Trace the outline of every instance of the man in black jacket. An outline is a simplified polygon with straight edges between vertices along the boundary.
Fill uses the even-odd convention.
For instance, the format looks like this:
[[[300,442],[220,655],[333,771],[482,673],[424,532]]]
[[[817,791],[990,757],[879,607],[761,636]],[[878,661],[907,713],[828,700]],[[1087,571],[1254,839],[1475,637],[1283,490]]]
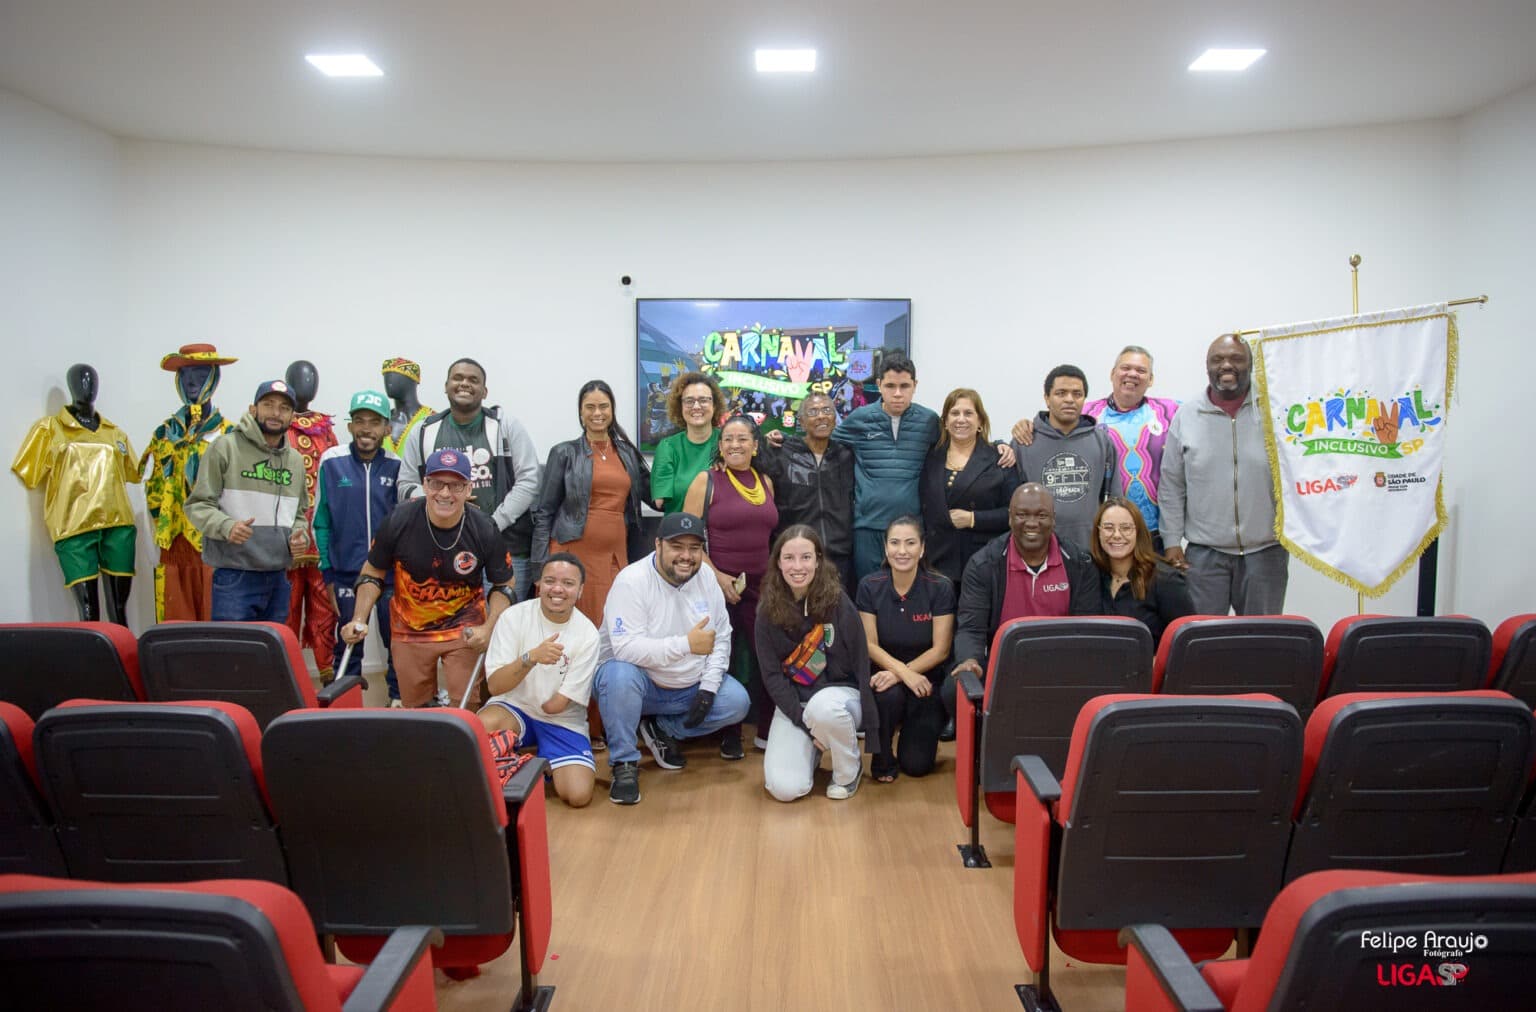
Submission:
[[[954,656],[960,659],[951,672],[956,676],[965,669],[985,680],[987,656],[994,634],[1003,624],[1016,618],[1036,616],[1096,615],[1102,613],[1098,572],[1086,548],[1058,539],[1054,533],[1055,501],[1049,492],[1038,483],[1020,485],[1009,502],[1010,532],[992,541],[974,555],[965,568],[959,600]],[[943,690],[953,714],[954,682],[950,678]]]
[[[800,404],[799,417],[804,437],[788,432],[779,448],[766,441],[759,455],[762,468],[773,483],[779,522],[775,535],[794,524],[811,525],[821,536],[827,557],[837,568],[850,598],[855,593],[852,579],[854,460],[850,446],[830,440],[838,419],[832,397],[822,393],[811,393]]]

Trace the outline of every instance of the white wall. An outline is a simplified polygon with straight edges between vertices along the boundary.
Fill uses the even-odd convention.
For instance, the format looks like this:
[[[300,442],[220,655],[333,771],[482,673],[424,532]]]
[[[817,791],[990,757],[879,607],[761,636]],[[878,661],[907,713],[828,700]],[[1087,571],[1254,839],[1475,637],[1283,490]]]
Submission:
[[[1529,546],[1536,478],[1531,461],[1531,431],[1521,420],[1530,409],[1532,341],[1536,318],[1536,191],[1531,182],[1536,161],[1536,88],[1534,84],[1461,120],[1456,133],[1456,170],[1452,185],[1453,249],[1449,251],[1454,289],[1463,295],[1490,294],[1488,306],[1461,312],[1461,382],[1454,427],[1448,430],[1447,464],[1452,503],[1460,522],[1449,541],[1458,578],[1443,604],[1490,620],[1536,610],[1536,591],[1529,576],[1536,553]]]
[[[542,449],[575,433],[574,391],[583,380],[602,375],[619,391],[621,419],[633,419],[633,296],[912,296],[913,345],[923,401],[935,406],[952,385],[978,386],[998,427],[1041,406],[1038,384],[1052,364],[1076,361],[1100,389],[1115,351],[1132,340],[1158,353],[1158,391],[1185,398],[1203,388],[1203,348],[1217,332],[1348,311],[1350,252],[1363,253],[1362,309],[1383,308],[1487,289],[1460,264],[1467,233],[1460,184],[1470,170],[1482,174],[1492,220],[1531,164],[1483,138],[1475,117],[1467,121],[1016,155],[856,163],[641,166],[516,165],[325,157],[128,142],[119,144],[122,232],[112,333],[96,335],[90,349],[104,373],[103,409],[140,439],[177,401],[157,359],[185,341],[210,340],[243,360],[227,368],[218,403],[229,414],[243,409],[255,385],[301,356],[320,366],[320,408],[340,412],[353,389],[377,384],[380,359],[403,354],[424,363],[424,400],[441,407],[441,376],[452,358],[470,354],[487,364],[492,398],[521,416]],[[1354,596],[1298,565],[1292,568],[1292,608],[1325,623],[1354,609]],[[1504,602],[1468,590],[1491,567],[1487,558],[1443,582],[1442,599],[1491,620],[1508,613]],[[1463,509],[1464,486],[1491,448],[1465,431],[1452,467],[1452,500]],[[1488,345],[1484,313],[1463,314],[1463,348]],[[1380,602],[1381,611],[1411,612],[1415,595],[1410,579]],[[1471,354],[1464,361],[1462,409],[1483,397]],[[59,375],[73,358],[49,359],[27,376]],[[1530,101],[1506,113],[1531,129]]]
[[[0,373],[18,388],[18,396],[0,400],[0,428],[8,454],[13,455],[32,424],[43,415],[55,413],[69,400],[64,377],[70,365],[83,361],[98,365],[108,394],[103,406],[108,413],[125,391],[120,354],[113,350],[112,324],[117,309],[114,286],[118,168],[112,137],[0,90],[0,347],[5,351]],[[75,619],[73,598],[64,590],[52,544],[42,521],[42,490],[31,493],[12,475],[0,482],[0,514],[11,519],[0,533],[0,570],[8,574],[0,620]]]

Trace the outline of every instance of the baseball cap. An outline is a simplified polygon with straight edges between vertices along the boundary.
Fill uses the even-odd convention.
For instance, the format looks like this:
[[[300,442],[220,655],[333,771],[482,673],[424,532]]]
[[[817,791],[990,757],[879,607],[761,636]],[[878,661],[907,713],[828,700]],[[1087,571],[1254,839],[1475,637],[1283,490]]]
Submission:
[[[665,516],[661,521],[657,535],[660,540],[671,540],[679,537],[688,536],[704,539],[704,524],[700,518],[688,512],[678,512]]]
[[[360,411],[368,411],[374,413],[387,420],[391,416],[388,402],[384,395],[372,390],[365,390],[357,393],[351,398],[349,414],[354,415]]]
[[[278,394],[286,398],[292,406],[296,407],[296,399],[289,385],[280,379],[263,382],[256,390],[251,404],[259,403],[266,396],[273,394]]]
[[[452,473],[467,481],[471,478],[470,460],[465,453],[456,449],[446,448],[435,451],[427,458],[422,471],[423,477],[441,473]]]

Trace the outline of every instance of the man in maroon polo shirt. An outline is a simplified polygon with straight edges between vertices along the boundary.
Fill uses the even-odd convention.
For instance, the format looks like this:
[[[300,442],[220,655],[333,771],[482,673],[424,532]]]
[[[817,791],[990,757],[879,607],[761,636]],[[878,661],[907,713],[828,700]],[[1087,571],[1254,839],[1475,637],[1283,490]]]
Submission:
[[[985,680],[987,653],[996,630],[1015,618],[1038,616],[1101,615],[1099,573],[1085,546],[1079,546],[1055,536],[1055,500],[1042,485],[1030,483],[1019,486],[1009,502],[1010,532],[990,542],[973,556],[965,568],[959,600],[954,656],[960,659],[951,674],[969,670]],[[944,688],[953,697],[953,679]]]

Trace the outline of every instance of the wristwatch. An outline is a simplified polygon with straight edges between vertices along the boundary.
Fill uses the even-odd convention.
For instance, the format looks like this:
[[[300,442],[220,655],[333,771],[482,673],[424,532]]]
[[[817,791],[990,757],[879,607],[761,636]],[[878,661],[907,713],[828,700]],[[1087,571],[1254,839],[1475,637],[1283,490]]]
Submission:
[[[366,634],[368,627],[367,623],[355,621],[351,623],[351,624],[354,631],[361,634]]]
[[[534,662],[530,659],[529,653],[525,651],[521,654],[520,661],[526,666],[530,667],[534,666]]]

